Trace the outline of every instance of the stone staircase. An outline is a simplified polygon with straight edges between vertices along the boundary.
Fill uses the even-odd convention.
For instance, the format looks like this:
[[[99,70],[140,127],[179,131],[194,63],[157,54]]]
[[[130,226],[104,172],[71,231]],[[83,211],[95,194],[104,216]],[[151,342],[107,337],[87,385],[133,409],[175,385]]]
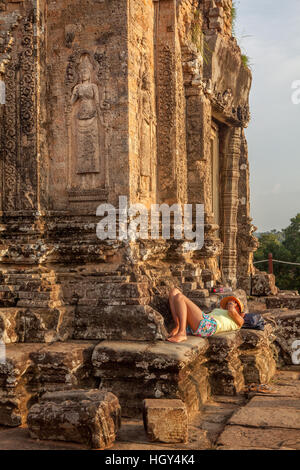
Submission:
[[[68,339],[123,339],[127,340],[136,339],[150,340],[163,339],[166,334],[161,316],[150,305],[150,292],[148,279],[144,276],[140,276],[132,281],[130,275],[122,275],[120,271],[110,272],[88,271],[52,272],[30,269],[26,268],[26,274],[17,270],[2,272],[0,290],[0,333],[5,343],[16,342],[43,342],[64,341]]]
[[[18,426],[25,423],[28,410],[45,392],[78,389],[98,388],[114,393],[120,401],[123,416],[136,417],[141,413],[143,399],[148,398],[180,398],[185,402],[190,414],[199,412],[212,394],[233,396],[240,392],[246,382],[267,382],[275,371],[275,363],[272,353],[272,328],[269,324],[264,332],[244,330],[217,335],[208,339],[189,337],[185,343],[177,344],[164,341],[166,333],[163,316],[150,305],[153,293],[147,275],[127,274],[119,270],[108,272],[93,266],[71,268],[66,271],[28,268],[24,271],[7,268],[1,272],[0,336],[5,344],[5,360],[0,362],[0,426]],[[206,297],[208,292],[198,286],[199,299],[209,308],[219,301],[219,296]]]
[[[79,342],[71,341],[67,342],[57,342],[50,344],[41,343],[11,344],[6,345],[6,352],[5,362],[0,364],[0,425],[9,426],[18,426],[26,423],[28,409],[36,402],[42,394],[48,391],[68,390],[80,388],[95,388],[99,385],[99,381],[93,377],[91,361],[92,352],[96,343],[83,341]]]
[[[57,276],[52,272],[41,272],[41,270],[26,268],[26,273],[21,271],[13,270],[2,271],[1,277],[0,294],[0,333],[5,343],[29,343],[42,342],[63,341],[69,338],[74,314],[74,307],[71,305],[66,305],[63,299],[61,287],[57,280]]]

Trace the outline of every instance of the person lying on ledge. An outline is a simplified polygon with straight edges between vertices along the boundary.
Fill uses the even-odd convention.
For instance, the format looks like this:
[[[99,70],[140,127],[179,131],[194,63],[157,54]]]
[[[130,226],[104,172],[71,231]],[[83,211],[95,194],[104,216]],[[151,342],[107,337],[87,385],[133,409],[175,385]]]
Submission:
[[[168,341],[178,343],[187,340],[187,334],[205,338],[213,335],[217,333],[221,333],[229,331],[233,331],[241,328],[244,322],[244,307],[242,302],[237,298],[233,296],[223,297],[220,302],[220,308],[216,308],[210,313],[206,314],[195,304],[189,299],[177,288],[173,288],[169,295],[169,301],[173,319],[175,323],[175,327],[172,331],[167,339]]]

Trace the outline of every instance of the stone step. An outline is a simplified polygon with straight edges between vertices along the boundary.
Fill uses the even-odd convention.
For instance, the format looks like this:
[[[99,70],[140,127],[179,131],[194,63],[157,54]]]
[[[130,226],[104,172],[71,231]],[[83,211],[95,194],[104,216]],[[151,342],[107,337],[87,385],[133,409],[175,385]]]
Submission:
[[[116,276],[111,276],[105,275],[107,276],[99,276],[99,278],[101,281],[101,283],[129,283],[130,281],[130,276],[120,276],[122,275]],[[93,280],[97,277],[98,279],[98,276],[94,276],[90,279]]]
[[[55,341],[63,341],[71,338],[73,333],[74,313],[74,307],[70,306],[59,306],[59,308],[25,308],[20,307],[6,308],[0,308],[0,338],[6,343],[30,343],[43,342],[47,343]]]
[[[118,283],[100,282],[96,280],[89,281],[87,280],[82,280],[79,282],[65,282],[62,286],[62,293],[66,301],[73,303],[76,299],[84,298],[108,300],[126,300],[145,297],[150,297],[149,283],[122,282]]]
[[[96,389],[92,390],[76,390],[45,393],[41,398],[39,403],[32,406],[29,411],[27,421],[29,431],[32,438],[36,438],[40,440],[59,440],[77,442],[85,444],[92,448],[99,449],[103,449],[111,447],[116,437],[117,432],[121,424],[121,409],[117,398],[110,392],[104,393]]]
[[[91,307],[96,306],[100,307],[109,306],[114,306],[137,305],[148,305],[150,302],[150,296],[145,297],[129,298],[125,299],[121,298],[122,299],[106,298],[82,298],[78,300],[77,305],[80,306],[89,306]]]
[[[50,292],[57,286],[41,284],[41,282],[39,281],[29,281],[27,282],[20,282],[17,284],[4,284],[0,285],[0,292],[11,292],[18,293],[19,291],[28,292]]]
[[[50,288],[45,289],[45,288],[36,287],[36,290],[33,290],[32,286],[25,286],[2,285],[0,288],[0,308],[6,308],[15,306],[24,307],[46,307],[50,305],[49,302],[59,302],[60,292],[60,286],[54,286]]]
[[[66,281],[69,283],[77,284],[81,282],[89,282],[96,283],[94,282],[103,283],[109,283],[107,282],[115,283],[119,283],[121,282],[126,283],[130,282],[130,276],[128,275],[98,275],[89,273],[85,275],[83,274],[77,275],[59,276],[59,281]]]
[[[178,344],[167,342],[157,342],[153,344],[148,342],[118,341],[103,341],[94,349],[92,360],[96,377],[101,377],[100,389],[104,391],[110,391],[118,396],[124,416],[136,416],[142,413],[144,398],[178,398],[184,401],[189,412],[197,411],[207,399],[210,393],[207,369],[204,364],[206,360],[205,354],[208,348],[208,339],[189,337],[185,343]]]
[[[96,299],[82,299],[77,306],[66,306],[50,301],[34,301],[22,299],[16,307],[6,308],[0,308],[0,336],[6,343],[25,342],[43,342],[64,341],[72,338],[80,340],[99,340],[106,339],[143,340],[153,341],[166,338],[167,334],[162,315],[148,305],[149,298],[131,299],[125,301],[109,300],[105,301]],[[40,303],[42,307],[35,307]]]
[[[200,412],[195,414],[190,420],[190,425],[194,428],[199,429],[205,432],[210,442],[210,448],[213,449],[218,438],[224,429],[228,420],[230,419],[234,412],[238,411],[245,404],[247,400],[241,396],[233,397],[231,401],[225,400],[229,398],[227,397],[210,396],[212,397],[203,406]]]
[[[245,406],[236,411],[228,421],[224,430],[217,441],[218,449],[223,450],[233,450],[240,449],[255,450],[262,448],[269,450],[281,450],[285,449],[294,450],[300,450],[299,432],[300,430],[300,414],[299,401],[300,395],[299,380],[295,381],[287,376],[283,381],[284,372],[276,376],[272,382],[270,391],[262,396],[261,394],[253,392],[249,400]]]
[[[119,278],[126,277],[127,279],[128,275],[123,274],[119,271],[101,271],[89,269],[87,271],[85,268],[83,269],[74,270],[74,272],[70,271],[66,272],[61,272],[57,274],[58,278],[63,280],[70,279],[95,278],[99,278],[103,279],[112,277],[115,278]]]
[[[164,341],[157,341],[152,332],[152,341],[136,340],[135,336],[138,329],[137,312],[128,310],[123,312],[128,325],[132,325],[132,339],[128,341],[121,340],[122,334],[119,315],[112,308],[108,322],[109,328],[114,328],[113,317],[120,334],[115,341],[111,340],[76,341],[72,340],[47,344],[36,343],[16,344],[6,344],[2,356],[0,371],[0,424],[14,426],[23,422],[29,404],[33,404],[43,392],[79,388],[95,387],[95,383],[100,380],[100,390],[113,392],[119,399],[124,417],[141,415],[143,400],[147,398],[170,398],[183,400],[190,414],[201,411],[203,406],[212,392],[217,395],[227,395],[231,401],[241,391],[245,382],[270,380],[270,375],[263,375],[267,369],[272,370],[274,360],[271,353],[270,338],[272,327],[268,324],[264,331],[242,330],[216,335],[206,339],[189,336],[186,342],[177,344]],[[145,323],[145,313],[149,315],[149,331],[153,329],[153,311],[140,308],[141,324]],[[289,393],[299,394],[299,380],[295,381],[294,392],[289,384]],[[283,394],[288,387],[282,385]]]
[[[26,418],[29,407],[36,402],[41,394],[50,391],[68,390],[82,388],[87,389],[97,387],[97,381],[93,376],[91,358],[95,343],[82,341],[80,342],[72,341],[63,343],[54,343],[49,345],[41,344],[7,344],[5,348],[5,361],[0,363],[0,425],[9,426],[17,426],[26,422]]]
[[[27,272],[23,273],[19,271],[14,272],[8,271],[10,272],[2,272],[2,275],[6,282],[14,281],[11,283],[15,283],[15,281],[28,281],[32,282],[36,281],[40,282],[41,280],[46,281],[55,281],[56,277],[57,276],[50,273],[33,272],[33,273],[27,271],[29,271],[30,270],[26,270]]]
[[[197,289],[197,282],[184,282],[181,286],[183,293],[186,294]]]
[[[208,298],[209,296],[209,291],[206,289],[193,289],[188,295],[188,296],[190,299],[195,298]]]
[[[63,305],[62,301],[58,300],[50,300],[30,299],[25,299],[25,298],[17,301],[17,307],[39,308],[45,308],[50,307],[48,308],[55,309],[60,307]]]
[[[36,300],[34,299],[41,300],[51,300],[52,294],[51,296],[52,292],[51,291],[47,292],[42,292],[30,291],[32,292],[24,291],[18,291],[18,298],[21,299],[25,299]]]
[[[209,337],[209,349],[207,353],[207,366],[209,370],[211,387],[213,395],[237,395],[244,387],[245,383],[264,383],[269,382],[274,375],[276,370],[276,366],[272,344],[275,338],[273,335],[273,327],[267,324],[264,331],[243,329],[231,332],[217,334]]]
[[[292,310],[300,309],[300,296],[298,295],[293,295],[287,296],[281,295],[283,296],[266,297],[266,305],[267,309],[284,308],[286,308]]]
[[[276,337],[275,345],[277,352],[277,366],[281,367],[285,365],[292,365],[294,360],[294,355],[297,361],[297,341],[299,340],[300,322],[300,310],[278,309],[273,309],[263,313],[264,321],[270,322],[274,327],[274,333]]]
[[[154,341],[166,338],[167,334],[164,324],[163,318],[158,312],[148,305],[128,305],[128,300],[126,305],[100,305],[96,306],[90,305],[77,305],[75,311],[73,338],[78,339],[99,339],[139,341]]]

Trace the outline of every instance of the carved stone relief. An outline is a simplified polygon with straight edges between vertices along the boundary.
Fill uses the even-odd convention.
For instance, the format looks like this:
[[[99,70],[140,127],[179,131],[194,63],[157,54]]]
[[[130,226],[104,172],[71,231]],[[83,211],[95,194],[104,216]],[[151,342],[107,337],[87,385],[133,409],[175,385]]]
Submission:
[[[72,149],[76,155],[75,159],[76,173],[98,173],[100,170],[100,141],[99,122],[101,114],[99,104],[99,92],[97,84],[91,82],[92,65],[87,55],[83,55],[80,61],[79,68],[80,83],[74,87],[71,98],[72,112],[72,140],[75,144]]]
[[[140,58],[140,64],[138,80],[138,93],[139,101],[138,106],[139,114],[142,118],[140,122],[140,127],[139,131],[140,135],[140,148],[139,152],[140,158],[140,190],[146,197],[152,189],[151,179],[152,173],[152,146],[153,124],[153,114],[151,102],[151,92],[150,88],[151,84],[149,66],[147,58],[147,52],[143,46]],[[145,47],[145,38],[143,38],[142,43]]]
[[[36,76],[34,33],[34,15],[32,14],[22,22],[20,44],[17,44],[20,52],[17,54],[12,50],[11,60],[7,65],[5,73],[6,95],[6,103],[4,117],[4,141],[3,145],[4,155],[4,172],[5,176],[3,189],[4,195],[3,208],[8,211],[31,210],[36,208],[36,191],[37,179],[36,156]]]
[[[70,195],[74,198],[74,191],[79,195],[80,191],[85,194],[83,200],[86,200],[87,194],[93,192],[101,194],[106,186],[105,141],[104,123],[103,114],[100,103],[101,101],[98,75],[102,76],[97,63],[87,51],[76,50],[69,59],[66,76],[67,93],[66,94],[66,108],[68,135],[69,169],[68,176],[68,190]],[[104,95],[104,89],[100,90]]]

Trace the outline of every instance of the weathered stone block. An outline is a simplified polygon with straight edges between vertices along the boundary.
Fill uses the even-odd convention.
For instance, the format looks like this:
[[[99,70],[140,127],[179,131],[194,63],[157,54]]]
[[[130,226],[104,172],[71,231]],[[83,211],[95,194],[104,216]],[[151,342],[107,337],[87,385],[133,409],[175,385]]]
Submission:
[[[153,399],[145,399],[143,405],[143,421],[145,430],[150,441],[156,441],[168,443],[176,443],[180,442],[185,443],[188,441],[188,417],[186,407],[181,400]]]
[[[95,344],[91,342],[81,342],[55,343],[48,345],[36,343],[32,344],[6,344],[5,349],[5,361],[0,364],[0,425],[17,426],[25,422],[29,406],[43,393],[47,391],[52,391],[85,388],[95,388],[97,383],[92,374],[91,356]]]
[[[276,363],[274,355],[274,350],[273,343],[275,339],[273,326],[270,324],[266,324],[264,330],[244,329],[239,330],[239,334],[243,341],[239,349],[239,357],[243,365],[243,371],[244,379],[246,384],[255,383],[269,383],[275,374],[276,370]]]
[[[208,340],[190,336],[185,343],[179,344],[164,342],[151,343],[143,342],[104,341],[95,348],[92,359],[95,377],[101,377],[100,390],[112,391],[119,399],[124,416],[136,416],[142,412],[143,400],[149,398],[157,398],[180,399],[185,403],[189,412],[197,411],[207,399],[210,393],[210,388],[208,382],[208,374],[205,364],[206,360],[205,353],[208,347]]]
[[[276,372],[276,362],[274,359],[272,351],[268,348],[264,348],[260,347],[258,351],[253,352],[253,350],[249,351],[243,351],[243,354],[240,355],[240,359],[243,365],[243,371],[244,379],[246,384],[257,383],[269,383],[271,379],[272,379]]]
[[[278,289],[275,284],[275,277],[273,274],[269,274],[265,272],[256,272],[252,277],[252,279],[251,294],[255,296],[261,296],[276,295],[278,291]]]
[[[27,423],[31,437],[40,439],[51,440],[59,440],[77,442],[85,444],[93,448],[103,449],[111,446],[115,439],[118,430],[121,424],[121,409],[117,398],[111,393],[102,392],[98,390],[74,390],[66,392],[59,392],[47,393],[42,396],[39,403],[32,406],[29,411],[27,419]]]
[[[27,388],[35,393],[42,393],[48,391],[52,391],[95,386],[92,370],[92,364],[91,360],[93,351],[96,343],[85,341],[78,342],[74,341],[68,342],[57,342],[50,345],[40,345],[40,348],[30,354],[31,363],[27,373]]]
[[[130,340],[153,341],[166,338],[167,334],[164,324],[164,320],[161,314],[148,305],[112,305],[110,306],[99,306],[95,307],[87,306],[78,306],[75,313],[74,330],[73,338],[77,339],[89,339]]]
[[[272,297],[267,297],[266,300],[266,305],[267,309],[286,308],[292,310],[300,309],[300,297],[299,295],[295,296],[284,295],[280,296]]]
[[[242,344],[242,340],[237,332],[229,332],[227,333],[218,334],[209,338],[209,348],[207,352],[208,361],[207,366],[209,370],[209,379],[212,390],[212,393],[222,395],[234,395],[240,391],[244,385],[243,369],[242,364],[239,358],[239,354],[238,347]]]
[[[47,343],[55,341],[62,341],[70,339],[73,333],[74,307],[59,306],[58,308],[30,308],[20,307],[5,309],[0,309],[0,336],[2,331],[3,338],[6,343],[14,342],[31,343],[39,343],[43,342]]]
[[[23,418],[26,413],[27,402],[30,397],[26,391],[26,373],[31,363],[30,357],[30,353],[39,349],[41,345],[20,345],[10,344],[5,346],[5,361],[0,364],[0,425],[9,426],[13,427],[22,424]]]
[[[297,353],[297,345],[293,347],[295,341],[299,340],[300,322],[300,310],[291,311],[273,310],[266,314],[266,320],[271,321],[274,326],[274,334],[275,336],[274,345],[277,351],[277,360],[279,365],[289,365],[293,364],[293,361],[298,360]]]

